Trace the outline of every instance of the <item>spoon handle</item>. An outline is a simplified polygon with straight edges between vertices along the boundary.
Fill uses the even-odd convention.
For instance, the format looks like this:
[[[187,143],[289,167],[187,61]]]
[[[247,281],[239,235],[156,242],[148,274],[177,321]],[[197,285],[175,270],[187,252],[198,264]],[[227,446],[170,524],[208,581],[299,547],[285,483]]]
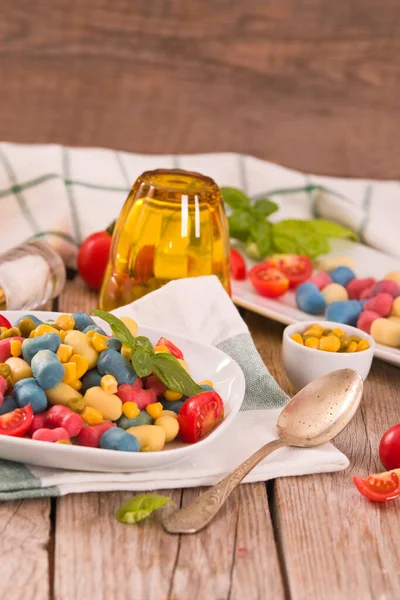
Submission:
[[[196,500],[186,507],[177,510],[167,517],[163,519],[163,526],[169,533],[182,534],[195,533],[207,526],[217,513],[230,495],[237,486],[250,471],[267,456],[279,448],[288,445],[281,438],[270,442],[263,446],[248,458],[216,485],[199,496]]]

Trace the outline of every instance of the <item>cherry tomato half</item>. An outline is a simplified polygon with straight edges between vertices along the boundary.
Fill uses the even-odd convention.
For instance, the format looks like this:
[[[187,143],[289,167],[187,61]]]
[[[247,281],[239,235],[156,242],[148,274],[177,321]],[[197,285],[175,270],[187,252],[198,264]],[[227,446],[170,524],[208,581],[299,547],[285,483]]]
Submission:
[[[238,250],[231,248],[230,251],[230,271],[233,279],[238,280],[242,280],[246,279],[246,267],[245,262],[242,256]]]
[[[99,290],[101,286],[102,282],[108,262],[111,248],[112,237],[107,230],[94,233],[87,237],[79,248],[77,260],[79,274],[85,283],[94,290]]]
[[[283,295],[289,289],[289,280],[282,272],[275,268],[269,268],[263,262],[250,269],[249,276],[252,284],[256,290],[260,295],[273,298]]]
[[[277,254],[267,259],[264,264],[265,264],[269,267],[276,268],[284,274],[288,278],[290,287],[296,286],[306,281],[311,277],[313,270],[313,265],[309,257],[304,255],[284,254]]]
[[[387,470],[397,469],[400,468],[400,424],[398,424],[393,426],[384,433],[380,442],[379,449],[379,454],[381,462]]]
[[[171,341],[163,337],[161,337],[157,343],[156,346],[166,346],[171,354],[178,359],[184,359],[184,356],[180,349],[174,345]]]
[[[0,416],[0,434],[11,436],[20,437],[26,433],[30,426],[33,419],[33,412],[29,403],[28,405],[23,408],[19,408],[9,413]]]
[[[178,414],[179,432],[182,441],[186,443],[195,443],[204,437],[223,419],[224,413],[223,401],[216,391],[207,391],[194,395],[184,402]]]
[[[370,500],[376,502],[383,502],[400,497],[400,481],[398,475],[395,471],[385,472],[385,473],[370,475],[365,479],[358,477],[354,477],[353,480],[356,487],[361,494]]]
[[[12,328],[12,324],[8,321],[8,319],[4,317],[4,316],[0,314],[0,327],[5,327],[8,329]]]

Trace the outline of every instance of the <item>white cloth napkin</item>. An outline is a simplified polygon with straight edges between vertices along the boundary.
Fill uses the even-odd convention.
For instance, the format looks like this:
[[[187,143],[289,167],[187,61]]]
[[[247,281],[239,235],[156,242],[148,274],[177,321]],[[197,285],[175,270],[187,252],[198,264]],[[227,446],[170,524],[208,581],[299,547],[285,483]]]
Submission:
[[[358,232],[363,242],[394,256],[400,257],[400,187],[398,181],[379,181],[318,176],[293,170],[248,156],[230,153],[173,156],[163,155],[143,155],[96,148],[70,148],[54,145],[29,145],[0,143],[0,212],[2,220],[2,234],[0,238],[0,251],[14,246],[32,236],[46,239],[56,246],[69,264],[74,265],[77,244],[94,231],[103,229],[117,217],[132,184],[143,171],[159,168],[180,168],[200,172],[210,176],[220,185],[240,187],[252,198],[265,194],[279,204],[280,209],[271,219],[324,217],[338,222]]]
[[[270,440],[277,438],[276,423],[281,408],[287,401],[287,397],[265,367],[255,347],[247,328],[223,287],[215,276],[175,281],[129,305],[117,310],[117,314],[134,317],[144,326],[160,326],[160,319],[165,330],[197,339],[201,342],[217,346],[231,356],[242,368],[246,381],[246,392],[242,410],[224,433],[208,444],[198,456],[158,470],[125,474],[76,472],[25,466],[0,460],[0,500],[18,498],[60,495],[77,492],[123,490],[147,490],[190,487],[215,484],[254,451]],[[348,459],[330,443],[319,447],[307,449],[284,448],[273,453],[250,473],[246,481],[264,481],[276,477],[336,471],[348,467]]]

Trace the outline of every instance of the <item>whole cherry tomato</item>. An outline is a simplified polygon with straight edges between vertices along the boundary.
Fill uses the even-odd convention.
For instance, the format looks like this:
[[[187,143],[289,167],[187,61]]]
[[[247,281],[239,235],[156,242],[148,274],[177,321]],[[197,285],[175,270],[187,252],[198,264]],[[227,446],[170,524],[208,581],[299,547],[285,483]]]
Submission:
[[[397,469],[400,468],[400,424],[398,424],[393,426],[384,433],[380,442],[379,449],[379,454],[381,462],[387,470]]]
[[[354,483],[359,492],[371,501],[382,502],[400,497],[400,482],[398,474],[394,471],[371,475],[364,479],[360,477],[353,477]]]
[[[275,268],[269,268],[266,264],[260,263],[251,269],[249,273],[250,280],[255,289],[260,295],[273,298],[274,297],[278,297],[284,294],[289,289],[289,280],[282,272]]]
[[[230,251],[230,269],[233,280],[242,280],[246,279],[246,267],[245,262],[242,256],[238,250],[231,248]]]
[[[111,249],[112,235],[114,223],[106,230],[93,233],[85,239],[79,249],[77,261],[78,263],[78,272],[85,283],[94,290],[100,289],[107,265]]]
[[[195,443],[204,437],[223,419],[224,413],[223,401],[216,391],[205,391],[191,397],[185,401],[180,410],[178,415],[179,429],[179,434],[183,442],[188,443]]]
[[[296,286],[306,281],[311,277],[313,270],[313,265],[309,257],[305,255],[283,254],[278,254],[266,259],[265,264],[270,267],[276,268],[284,274],[288,278],[290,287]]]

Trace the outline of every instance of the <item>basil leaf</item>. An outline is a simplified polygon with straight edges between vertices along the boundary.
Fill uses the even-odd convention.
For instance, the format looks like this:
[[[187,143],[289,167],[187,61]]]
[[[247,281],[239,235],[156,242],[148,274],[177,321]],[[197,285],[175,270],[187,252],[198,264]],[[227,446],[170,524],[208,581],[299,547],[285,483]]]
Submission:
[[[144,336],[138,336],[135,338],[136,348],[140,348],[149,353],[152,354],[154,353],[154,349],[152,344],[148,338]]]
[[[251,208],[251,212],[256,218],[263,217],[265,218],[277,211],[279,207],[276,203],[267,198],[260,198],[254,202]]]
[[[300,250],[300,246],[297,243],[295,238],[277,234],[274,231],[273,238],[273,245],[274,249],[277,253],[290,254],[307,254]]]
[[[204,391],[192,378],[186,371],[175,357],[167,353],[159,353],[153,355],[152,363],[154,372],[168,388],[173,391],[178,392],[186,396],[191,396]]]
[[[355,232],[336,223],[323,219],[315,219],[310,222],[312,226],[314,231],[318,234],[325,237],[332,238],[348,238],[358,242],[358,237]]]
[[[250,207],[251,203],[250,199],[244,192],[239,189],[231,187],[222,187],[221,190],[223,198],[225,203],[233,209],[245,209]]]
[[[281,253],[304,254],[311,258],[315,258],[321,254],[329,252],[330,248],[328,240],[326,238],[315,232],[311,221],[292,219],[288,219],[273,224],[273,244],[276,251]]]
[[[118,509],[116,515],[118,522],[126,524],[134,524],[148,517],[153,511],[161,508],[169,502],[172,504],[170,498],[161,495],[148,493],[150,494],[142,494],[138,495],[120,507]]]
[[[144,377],[150,375],[153,371],[152,360],[154,353],[154,349],[152,344],[149,339],[143,336],[139,336],[135,338],[136,345],[135,350],[132,355],[131,359],[132,365],[135,371],[139,377]]]
[[[95,315],[107,322],[110,326],[113,333],[121,342],[133,350],[134,350],[135,346],[135,339],[131,332],[130,332],[128,328],[119,318],[112,314],[102,310],[97,309],[92,311]]]
[[[229,230],[231,237],[242,241],[247,241],[249,237],[250,233],[250,228],[255,224],[255,220],[249,212],[244,211],[234,210],[231,215],[228,216]]]
[[[251,236],[254,241],[257,245],[261,258],[263,258],[271,253],[272,247],[272,226],[269,222],[261,220],[255,223],[251,228]]]

